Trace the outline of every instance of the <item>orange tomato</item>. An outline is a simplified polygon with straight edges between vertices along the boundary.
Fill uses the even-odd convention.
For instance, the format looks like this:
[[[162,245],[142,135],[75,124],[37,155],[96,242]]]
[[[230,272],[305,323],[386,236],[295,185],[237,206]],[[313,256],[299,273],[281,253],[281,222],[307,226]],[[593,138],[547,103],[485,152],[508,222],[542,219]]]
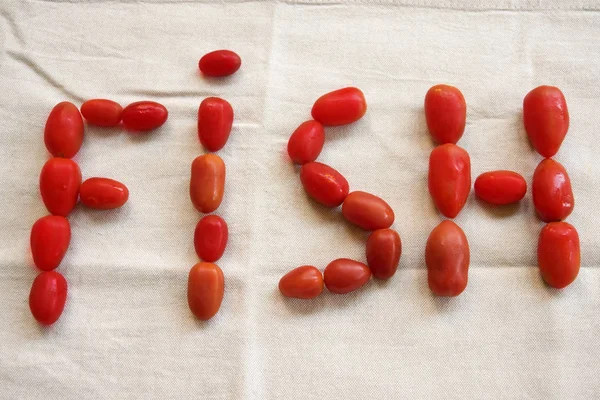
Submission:
[[[200,262],[193,267],[190,271],[188,279],[188,293],[187,291],[188,304],[193,314],[200,320],[209,320],[219,311],[224,294],[224,279],[222,270],[215,264],[204,262]]]
[[[191,169],[190,192],[191,200],[197,210],[203,213],[210,213],[216,210],[222,202],[224,192],[226,171],[224,162],[220,157],[214,154],[207,154],[198,157],[193,161]]]
[[[320,295],[324,286],[323,275],[315,266],[305,265],[292,270],[282,277],[279,283],[279,289],[282,294],[287,297],[303,299],[311,299]]]

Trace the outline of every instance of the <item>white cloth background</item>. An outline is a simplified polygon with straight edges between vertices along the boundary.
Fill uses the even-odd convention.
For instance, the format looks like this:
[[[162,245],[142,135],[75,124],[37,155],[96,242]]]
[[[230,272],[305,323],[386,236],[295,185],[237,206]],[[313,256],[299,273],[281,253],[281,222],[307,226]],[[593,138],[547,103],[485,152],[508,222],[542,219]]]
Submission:
[[[436,3],[430,0],[258,2],[142,1],[138,2],[6,0],[0,5],[0,181],[1,187],[0,258],[0,398],[219,399],[600,399],[600,232],[598,228],[600,36],[600,4],[596,1],[456,0]],[[468,103],[467,129],[459,144],[471,154],[473,177],[490,169],[513,169],[530,179],[540,158],[529,145],[522,124],[521,108],[524,95],[540,83],[559,86],[566,95],[571,116],[571,128],[556,158],[569,170],[577,204],[568,220],[578,228],[582,247],[582,267],[577,281],[562,292],[550,289],[541,282],[536,263],[537,237],[542,224],[535,216],[530,193],[518,207],[501,210],[487,207],[471,197],[456,221],[465,229],[472,251],[467,291],[455,299],[435,298],[427,288],[424,249],[428,233],[442,219],[433,206],[426,185],[428,156],[433,146],[425,127],[422,103],[427,88],[441,82],[459,86]],[[41,136],[48,112],[59,101],[81,102],[96,97],[111,98],[123,104],[146,99],[159,101],[169,109],[169,120],[162,128],[145,136],[87,127],[84,145],[76,158],[85,177],[106,176],[126,183],[131,199],[122,210],[105,212],[77,209],[70,217],[74,239],[59,270],[69,281],[68,304],[59,322],[47,330],[35,324],[26,302],[35,273],[28,246],[30,226],[46,212],[38,193],[38,174],[48,155]],[[355,293],[343,296],[326,293],[314,301],[285,300],[276,289],[279,278],[293,267],[308,263],[322,268],[338,256],[364,260],[365,234],[307,198],[284,150],[290,133],[309,116],[312,103],[320,94],[349,85],[361,87],[369,103],[366,117],[351,126],[327,130],[326,144],[319,159],[344,173],[352,188],[379,194],[393,206],[404,249],[399,270],[389,282],[372,282]],[[199,216],[188,199],[189,165],[203,150],[196,136],[196,112],[202,98],[214,95],[229,99],[235,110],[234,132],[220,154],[228,166],[225,199],[218,211],[229,223],[231,242],[219,263],[226,277],[226,291],[220,313],[208,323],[195,322],[186,304],[187,272],[197,260],[191,239]],[[205,52],[223,47],[237,51],[244,63],[233,77],[219,81],[204,81],[197,72],[197,61]]]

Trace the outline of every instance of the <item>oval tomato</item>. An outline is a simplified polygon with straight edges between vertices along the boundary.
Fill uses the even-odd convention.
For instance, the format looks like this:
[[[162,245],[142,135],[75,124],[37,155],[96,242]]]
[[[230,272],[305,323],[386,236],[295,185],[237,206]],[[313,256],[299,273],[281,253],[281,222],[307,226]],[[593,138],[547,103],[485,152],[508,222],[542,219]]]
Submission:
[[[216,215],[209,215],[202,218],[197,224],[194,235],[194,245],[197,255],[203,260],[207,262],[214,262],[222,257],[228,241],[228,226],[224,219]]]
[[[68,220],[61,216],[46,216],[37,220],[33,225],[30,236],[30,244],[34,263],[40,270],[49,271],[55,269],[61,262],[69,246],[71,235],[71,228]]]
[[[333,293],[340,294],[345,294],[358,289],[363,286],[370,280],[371,272],[367,265],[347,258],[341,258],[333,261],[325,268],[324,275],[324,282],[328,290]]]
[[[307,194],[316,201],[324,206],[333,208],[339,206],[344,200],[348,194],[349,190],[349,186],[347,181],[338,171],[327,165],[317,162],[311,162],[303,165],[300,171],[300,180]]]
[[[198,157],[193,161],[191,169],[190,190],[190,195],[192,202],[197,210],[203,213],[210,213],[216,210],[220,205],[222,201],[224,192],[226,169],[223,160],[218,156],[214,154],[207,154]]]
[[[168,111],[163,105],[152,101],[140,101],[132,103],[125,107],[122,113],[122,120],[126,129],[132,132],[141,132],[156,129],[165,123],[168,117]]]
[[[323,276],[319,270],[313,266],[305,265],[294,269],[282,277],[279,283],[279,290],[285,297],[304,299],[311,299],[320,295],[323,290],[324,285]]]
[[[391,229],[380,229],[372,232],[367,241],[366,250],[367,263],[374,277],[381,279],[388,279],[394,275],[397,269],[401,255],[402,247],[400,237],[397,232]]]
[[[34,279],[29,296],[29,304],[31,312],[35,319],[42,324],[46,325],[50,325],[56,322],[62,313],[66,302],[67,294],[67,283],[64,277],[59,273],[55,271],[46,271],[41,273]]]
[[[574,207],[574,199],[570,179],[564,167],[559,163],[552,159],[544,159],[536,168],[534,172],[532,187],[533,202],[536,210],[540,218],[545,222],[559,221],[570,215]]]
[[[314,104],[311,112],[313,119],[326,126],[335,126],[348,124],[356,121],[363,117],[367,109],[366,101],[364,95],[360,89],[353,87],[342,88],[328,93],[320,97]]]
[[[54,215],[58,215],[66,217],[73,209],[77,202],[81,181],[81,174],[78,164],[71,160],[63,158],[52,158],[46,162],[42,169],[40,176],[40,190],[43,201],[49,212]]]
[[[393,224],[395,217],[393,210],[384,200],[372,194],[360,191],[354,191],[347,196],[342,205],[342,213],[346,220],[366,230],[373,230],[389,228]]]
[[[430,133],[435,142],[439,144],[444,144],[449,143],[456,144],[463,134],[466,122],[466,102],[460,90],[452,86],[440,84],[432,87],[428,90],[425,99],[425,108],[426,122]]]
[[[224,279],[222,270],[215,264],[204,262],[200,262],[193,267],[190,271],[188,279],[188,293],[187,291],[188,304],[193,314],[200,320],[208,320],[214,316],[219,310],[221,305],[224,293]]]
[[[203,100],[199,106],[198,117],[198,131],[199,139],[202,144],[208,151],[215,152],[224,147],[229,137],[232,127],[234,116],[232,107],[226,100],[215,97],[210,97]]]
[[[523,117],[525,129],[531,143],[536,151],[543,156],[547,158],[554,156],[558,151],[565,137],[569,127],[569,115],[565,97],[559,88],[551,86],[539,86],[528,93],[525,97],[523,103]]]
[[[467,285],[468,279],[468,270],[470,259],[470,253],[468,241],[462,229],[453,222],[449,220],[445,220],[436,227],[431,233],[427,241],[426,248],[426,262],[428,273],[428,283],[430,288],[433,293],[439,296],[457,296],[463,292]]]
[[[463,149],[453,144],[445,144],[435,148],[430,154],[429,165],[428,185],[429,191],[438,210],[445,216],[449,218],[455,218],[466,203],[471,187],[471,167],[469,154]]]
[[[235,52],[228,50],[217,50],[206,54],[199,60],[199,69],[205,76],[216,77],[222,77],[231,75],[240,69],[241,63],[241,58]]]
[[[129,195],[129,191],[125,185],[117,181],[111,179],[95,177],[87,179],[83,182],[80,188],[80,197],[82,204],[90,208],[104,210],[118,208],[122,206],[127,202]]]
[[[474,187],[475,193],[479,198],[491,204],[500,205],[512,204],[520,201],[525,196],[527,189],[527,184],[524,178],[519,174],[515,172],[502,170],[492,171],[481,174],[475,181]]]
[[[44,135],[44,142],[49,152],[55,157],[60,157],[71,158],[75,156],[81,147],[84,139],[84,127],[82,118],[80,113],[76,106],[69,102],[61,102],[54,107],[49,115],[45,126]]]
[[[292,161],[298,164],[304,164],[315,161],[323,148],[325,137],[324,128],[319,122],[312,120],[303,123],[293,132],[289,140],[287,150]]]
[[[112,127],[116,126],[121,122],[123,109],[121,105],[111,100],[105,99],[91,99],[82,104],[81,109],[81,113],[88,123],[103,127]]]
[[[551,222],[542,228],[539,238],[538,245],[538,263],[541,274],[545,282],[549,285],[555,288],[564,288],[573,282],[577,277],[580,267],[580,243],[577,231],[573,226],[565,222]]]

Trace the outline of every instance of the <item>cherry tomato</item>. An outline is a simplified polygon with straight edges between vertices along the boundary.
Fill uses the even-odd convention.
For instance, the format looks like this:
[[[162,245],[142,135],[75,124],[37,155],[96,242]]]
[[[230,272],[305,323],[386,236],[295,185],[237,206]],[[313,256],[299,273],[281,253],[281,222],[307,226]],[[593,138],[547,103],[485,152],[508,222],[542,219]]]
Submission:
[[[29,297],[29,306],[32,314],[39,323],[46,325],[50,325],[56,322],[62,313],[66,302],[67,292],[67,283],[63,275],[55,271],[46,271],[39,274],[33,281]]]
[[[342,205],[342,215],[351,223],[369,231],[388,228],[393,224],[395,217],[393,210],[384,200],[372,194],[360,191],[354,191],[347,196]]]
[[[439,144],[444,144],[449,143],[456,144],[463,134],[465,128],[466,118],[466,102],[460,90],[452,86],[440,84],[432,87],[428,91],[425,98],[425,108],[426,122],[430,133],[435,142]]]
[[[462,229],[452,221],[446,219],[436,227],[431,233],[427,241],[426,248],[426,263],[428,271],[428,283],[430,288],[433,293],[439,296],[457,296],[463,292],[467,285],[468,279],[468,270],[470,259],[470,253],[468,241]]]
[[[338,294],[343,294],[351,292],[358,289],[366,284],[369,280],[371,276],[371,272],[368,266],[360,262],[345,258],[340,258],[329,263],[324,272],[324,281],[327,288],[330,292]]]
[[[75,156],[81,147],[84,139],[84,127],[82,118],[80,113],[76,106],[69,102],[61,102],[54,107],[49,115],[45,126],[44,139],[46,147],[51,154],[56,157],[60,157],[71,158]]]
[[[132,103],[125,107],[122,113],[122,120],[126,129],[133,132],[139,132],[152,130],[157,128],[164,124],[168,117],[168,111],[163,105],[152,101],[142,101]]]
[[[559,163],[552,159],[543,159],[534,171],[532,187],[533,201],[536,210],[540,218],[545,222],[559,221],[570,215],[574,207],[574,199],[570,179],[564,167]]]
[[[549,86],[539,86],[528,93],[525,97],[523,103],[523,116],[525,129],[531,143],[536,151],[543,156],[547,158],[554,156],[558,151],[565,137],[569,127],[569,115],[565,98],[562,92],[557,87]]]
[[[226,100],[215,97],[210,97],[203,100],[199,106],[198,117],[198,133],[201,144],[209,151],[215,152],[224,147],[229,137],[231,130],[234,116],[232,107]]]
[[[241,65],[241,59],[235,52],[228,50],[217,50],[206,54],[199,60],[199,69],[205,76],[214,77],[222,77],[231,75],[239,69]]]
[[[388,279],[394,275],[397,269],[401,255],[402,247],[400,237],[397,232],[391,229],[380,229],[372,232],[367,241],[366,250],[367,263],[374,277],[381,279]]]
[[[73,209],[77,202],[81,181],[81,174],[79,166],[73,160],[62,158],[52,158],[45,163],[42,169],[40,176],[40,190],[43,201],[49,212],[54,215],[58,215],[66,217]]]
[[[69,246],[71,235],[71,230],[70,225],[67,219],[61,216],[46,216],[37,220],[33,225],[30,236],[30,243],[34,263],[40,270],[49,271],[55,269],[61,262]]]
[[[210,213],[216,210],[222,202],[224,192],[226,171],[224,162],[220,157],[214,154],[208,154],[198,157],[193,161],[191,169],[190,191],[190,195],[192,202],[197,210],[203,213]]]
[[[117,181],[111,179],[95,177],[87,179],[83,182],[80,188],[80,198],[82,203],[89,208],[104,210],[118,208],[122,206],[127,202],[129,195],[129,191],[125,185]]]
[[[430,154],[429,166],[428,185],[429,191],[438,210],[445,216],[449,218],[455,218],[466,203],[471,187],[471,167],[469,154],[463,149],[453,144],[445,144],[437,147]]]
[[[580,243],[577,231],[571,224],[564,222],[551,222],[542,228],[539,238],[538,245],[538,263],[541,274],[545,282],[552,287],[560,289],[565,287],[572,283],[577,277],[580,267]]]
[[[356,121],[363,117],[367,109],[366,101],[363,93],[358,88],[352,87],[342,88],[328,93],[320,97],[314,104],[312,110],[312,118],[326,126],[335,126],[348,124]]]
[[[475,181],[474,188],[476,195],[483,200],[489,203],[497,205],[504,205],[519,202],[525,196],[527,189],[527,184],[524,178],[519,174],[515,172],[502,170],[492,171],[481,174]]]
[[[197,224],[194,235],[194,244],[197,255],[203,260],[207,262],[214,262],[222,257],[228,241],[228,226],[224,219],[216,215],[209,215],[202,218]]]
[[[121,122],[123,109],[121,105],[111,100],[105,99],[93,99],[85,102],[81,107],[81,113],[88,123],[103,127],[112,127],[116,126]]]
[[[287,297],[303,299],[311,299],[320,295],[323,290],[324,285],[323,276],[319,270],[313,266],[305,265],[294,269],[282,277],[279,283],[279,289],[282,294]]]
[[[189,307],[193,314],[200,320],[208,320],[214,316],[218,311],[221,305],[224,293],[224,279],[222,270],[215,264],[204,262],[200,262],[193,267],[190,271],[188,279],[188,290],[187,294]]]
[[[298,164],[304,164],[315,161],[323,148],[325,137],[324,128],[318,121],[310,120],[301,124],[292,134],[289,140],[287,150],[292,161]]]
[[[324,206],[333,208],[339,206],[344,200],[348,194],[349,190],[349,186],[347,181],[338,171],[327,165],[317,162],[310,162],[303,165],[300,171],[300,179],[303,186],[308,195],[316,201]]]

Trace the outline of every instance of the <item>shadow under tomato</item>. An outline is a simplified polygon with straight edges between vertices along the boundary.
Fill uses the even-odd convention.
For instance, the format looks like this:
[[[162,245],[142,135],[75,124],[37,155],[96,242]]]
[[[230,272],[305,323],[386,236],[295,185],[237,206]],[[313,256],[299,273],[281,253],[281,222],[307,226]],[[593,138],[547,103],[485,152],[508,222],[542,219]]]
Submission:
[[[475,202],[490,216],[496,218],[505,218],[514,215],[520,211],[520,203],[521,202],[507,205],[494,205],[486,202],[475,195],[474,194]]]
[[[86,123],[85,127],[85,131],[86,135],[89,134],[93,136],[98,136],[106,138],[121,135],[125,130],[125,129],[121,121],[117,126],[113,127],[105,127],[93,125]]]
[[[121,221],[119,220],[125,221],[130,213],[129,199],[128,202],[121,207],[114,209],[102,210],[89,208],[85,206],[80,202],[73,211],[71,215],[75,216],[79,214],[85,214],[88,218],[97,223],[111,223]]]
[[[326,303],[324,297],[326,293],[326,288],[318,297],[311,299],[303,299],[289,298],[282,295],[276,287],[273,292],[273,297],[281,299],[279,300],[290,313],[296,314],[300,314],[304,315],[311,314],[325,310]]]
[[[139,131],[128,129],[124,129],[128,136],[131,141],[138,143],[144,143],[148,141],[153,140],[154,136],[162,134],[165,129],[164,128],[167,123],[168,122],[164,122],[166,123],[157,128],[151,130],[145,131]]]

